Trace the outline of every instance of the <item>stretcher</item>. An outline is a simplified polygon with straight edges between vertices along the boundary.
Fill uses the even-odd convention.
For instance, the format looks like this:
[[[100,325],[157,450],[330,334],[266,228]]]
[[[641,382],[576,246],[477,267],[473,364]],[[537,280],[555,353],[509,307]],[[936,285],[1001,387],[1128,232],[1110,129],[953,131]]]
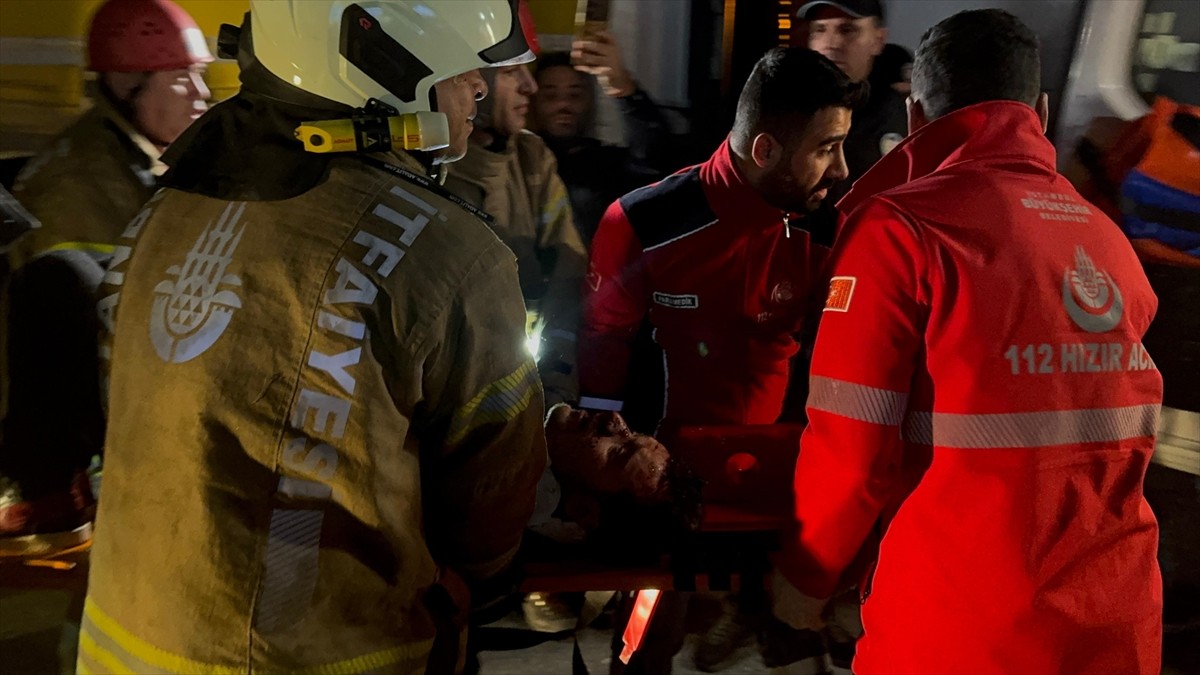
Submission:
[[[638,598],[623,637],[625,646],[620,658],[624,663],[636,652],[652,617],[660,590],[701,591],[738,590],[744,581],[762,584],[770,567],[770,555],[780,547],[782,533],[791,522],[792,480],[802,425],[783,425],[686,427],[668,435],[664,440],[673,458],[687,464],[702,482],[700,501],[702,512],[698,529],[690,532],[664,532],[660,551],[627,551],[625,555],[599,556],[587,543],[577,546],[538,545],[526,553],[521,591],[558,593],[594,591],[598,589],[638,589]]]
[[[661,546],[645,550],[609,551],[600,556],[592,544],[558,545],[532,538],[524,553],[520,591],[557,593],[636,589],[639,594],[632,617],[625,630],[622,660],[626,662],[639,648],[661,590],[710,591],[738,590],[744,583],[764,583],[772,554],[779,547],[782,533],[790,522],[791,483],[802,427],[798,425],[711,427],[682,428],[666,439],[673,458],[686,463],[701,481],[702,518],[696,531],[662,532]],[[89,539],[71,547],[49,547],[41,554],[0,557],[0,585],[12,588],[52,588],[70,590],[82,598],[87,588]]]

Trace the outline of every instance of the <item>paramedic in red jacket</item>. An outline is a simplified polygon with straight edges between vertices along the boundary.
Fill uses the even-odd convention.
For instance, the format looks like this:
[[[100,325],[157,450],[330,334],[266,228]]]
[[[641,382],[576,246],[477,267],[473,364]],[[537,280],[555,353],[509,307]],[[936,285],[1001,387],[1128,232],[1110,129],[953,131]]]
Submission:
[[[803,316],[810,308],[810,290],[825,287],[817,280],[837,226],[832,208],[816,213],[831,186],[848,176],[841,146],[849,130],[852,110],[864,97],[864,88],[851,82],[830,60],[808,49],[769,50],[756,65],[740,95],[733,130],[709,160],[625,196],[610,206],[593,239],[578,356],[582,408],[623,411],[626,397],[657,385],[653,369],[631,368],[636,336],[647,321],[662,352],[666,399],[644,423],[648,432],[662,416],[657,435],[669,449],[673,430],[686,425],[771,424],[781,416]],[[624,672],[666,675],[682,639],[686,595],[662,594],[643,647]],[[732,653],[746,626],[735,619],[732,604],[726,603],[721,621],[697,648],[697,666],[712,671]],[[781,661],[799,658],[819,664],[823,650],[819,636],[811,633],[797,653],[768,658]],[[743,608],[752,614],[751,598],[743,596]]]
[[[578,354],[583,408],[621,411],[627,387],[647,386],[629,371],[631,348],[638,329],[647,317],[662,350],[667,373],[664,430],[680,425],[773,423],[779,418],[787,385],[789,362],[798,349],[793,336],[799,328],[809,292],[831,245],[837,218],[827,211],[814,215],[831,186],[848,175],[841,148],[850,126],[851,109],[863,96],[863,90],[849,81],[830,61],[810,50],[775,48],[758,62],[740,97],[733,130],[709,160],[623,197],[608,208],[593,242],[585,292],[585,313]]]
[[[1046,138],[1047,98],[1040,93],[1038,47],[1034,34],[1012,15],[995,9],[959,13],[927,31],[915,55],[909,137],[862,178],[838,207],[849,214],[831,258],[833,279],[815,346],[806,430],[795,474],[797,545],[775,580],[776,590],[793,598],[775,612],[794,627],[818,627],[821,603],[838,589],[840,576],[882,515],[885,528],[872,581],[862,587],[865,635],[858,644],[855,673],[1159,673],[1161,647],[1161,589],[1156,554],[1157,524],[1142,495],[1143,477],[1154,446],[1162,380],[1140,342],[1158,304],[1136,257],[1120,230],[1056,173],[1054,148]]]

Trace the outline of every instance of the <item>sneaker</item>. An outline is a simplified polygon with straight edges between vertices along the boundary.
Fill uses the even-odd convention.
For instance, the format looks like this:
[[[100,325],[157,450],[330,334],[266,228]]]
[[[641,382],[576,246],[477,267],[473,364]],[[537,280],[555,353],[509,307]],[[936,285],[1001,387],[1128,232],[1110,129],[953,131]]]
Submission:
[[[574,629],[578,621],[578,616],[559,594],[534,592],[526,595],[522,603],[522,611],[526,622],[532,630],[539,632],[556,633]]]
[[[696,668],[704,672],[715,672],[731,658],[739,649],[748,644],[755,638],[755,632],[748,617],[742,615],[736,602],[730,598],[723,598],[721,602],[722,613],[716,622],[702,637],[695,650],[694,661]]]

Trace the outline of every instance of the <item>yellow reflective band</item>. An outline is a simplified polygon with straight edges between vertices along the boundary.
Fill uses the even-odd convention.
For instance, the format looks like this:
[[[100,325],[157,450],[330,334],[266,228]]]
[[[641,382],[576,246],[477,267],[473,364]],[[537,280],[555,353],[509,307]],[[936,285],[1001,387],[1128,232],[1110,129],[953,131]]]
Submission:
[[[297,675],[351,675],[381,670],[406,661],[421,661],[419,670],[424,670],[424,662],[432,648],[432,639],[411,644],[337,662],[291,671]]]
[[[44,250],[43,253],[66,250],[83,252],[92,255],[110,255],[114,253],[115,249],[115,245],[104,244],[88,242],[62,242]]]
[[[76,672],[131,673],[142,671],[158,671],[182,675],[198,674],[231,675],[246,672],[247,668],[236,668],[204,663],[176,655],[156,647],[133,635],[105,613],[89,598],[85,604],[85,621],[80,634],[80,653]],[[350,675],[385,670],[395,670],[397,665],[412,661],[416,671],[423,671],[433,640],[425,640],[344,660],[288,671],[300,675]],[[99,632],[100,641],[91,635],[92,631]],[[113,648],[106,648],[101,642],[109,643]],[[129,668],[133,661],[138,671]],[[95,666],[84,664],[85,658]]]
[[[204,663],[173,654],[144,641],[123,628],[88,598],[85,603],[84,615],[101,634],[123,650],[130,656],[152,667],[182,675],[189,674],[236,675],[244,670]]]
[[[543,225],[547,225],[561,216],[568,206],[568,195],[565,190],[560,186],[556,186],[543,210],[541,220]]]
[[[134,672],[117,657],[104,649],[85,631],[80,634],[79,648],[81,660],[85,656],[98,665],[103,673],[122,674]],[[83,672],[82,668],[77,671]]]
[[[80,649],[77,654],[76,669],[76,675],[102,675],[103,671],[98,666],[93,667],[94,660]]]
[[[522,412],[527,409],[536,387],[538,380],[536,368],[532,361],[527,359],[513,373],[487,386],[469,402],[454,413],[447,439],[448,445],[454,445],[465,439],[469,432],[483,424],[507,422],[515,418]]]

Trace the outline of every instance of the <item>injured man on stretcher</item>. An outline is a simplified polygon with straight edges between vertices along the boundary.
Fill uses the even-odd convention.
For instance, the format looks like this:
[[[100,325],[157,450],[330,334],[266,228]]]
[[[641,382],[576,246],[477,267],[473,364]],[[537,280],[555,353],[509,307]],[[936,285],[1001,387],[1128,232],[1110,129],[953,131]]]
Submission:
[[[545,426],[550,463],[538,487],[538,500],[528,527],[533,531],[561,543],[582,541],[589,533],[600,534],[610,527],[621,530],[625,535],[639,531],[648,534],[665,526],[694,530],[700,524],[700,482],[689,468],[671,457],[666,447],[653,437],[631,431],[619,413],[585,411],[560,404],[550,408]]]

